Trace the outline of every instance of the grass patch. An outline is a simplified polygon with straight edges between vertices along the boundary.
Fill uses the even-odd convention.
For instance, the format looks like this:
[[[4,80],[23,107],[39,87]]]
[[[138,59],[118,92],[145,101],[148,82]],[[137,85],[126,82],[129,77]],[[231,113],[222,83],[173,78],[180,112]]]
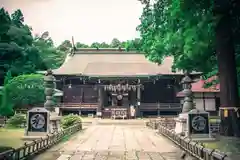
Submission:
[[[205,142],[204,144],[207,148],[216,149],[217,149],[223,152],[235,154],[240,154],[240,139],[235,137],[230,137],[220,136],[218,141],[210,142]]]
[[[24,143],[21,139],[24,135],[24,128],[0,128],[0,146],[9,147],[17,148],[23,145]]]

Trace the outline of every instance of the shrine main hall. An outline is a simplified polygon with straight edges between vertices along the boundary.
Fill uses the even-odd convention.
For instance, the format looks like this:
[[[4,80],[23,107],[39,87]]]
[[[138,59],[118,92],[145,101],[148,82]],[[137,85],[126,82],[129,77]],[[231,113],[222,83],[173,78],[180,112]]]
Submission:
[[[65,61],[60,68],[53,70],[53,73],[57,81],[57,88],[63,92],[59,105],[59,114],[64,115],[71,113],[82,115],[82,116],[90,114],[105,118],[131,118],[151,116],[175,114],[179,113],[181,110],[181,106],[180,99],[176,96],[178,92],[182,90],[180,82],[183,77],[183,71],[172,72],[173,57],[165,57],[160,65],[149,61],[144,54],[136,51],[127,51],[123,49],[110,48],[106,49],[90,48],[83,48],[81,49],[76,49],[66,57]]]

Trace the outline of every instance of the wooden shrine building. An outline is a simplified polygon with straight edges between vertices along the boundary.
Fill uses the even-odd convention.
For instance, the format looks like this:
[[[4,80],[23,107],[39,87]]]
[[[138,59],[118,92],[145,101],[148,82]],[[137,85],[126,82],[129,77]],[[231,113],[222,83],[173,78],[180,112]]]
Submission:
[[[57,88],[63,91],[63,94],[59,108],[61,114],[75,113],[83,115],[92,114],[104,117],[124,118],[146,116],[156,116],[162,114],[176,114],[181,111],[180,99],[175,96],[181,90],[181,86],[178,84],[183,76],[182,72],[172,73],[171,68],[174,60],[170,57],[166,57],[160,66],[151,62],[145,58],[144,54],[134,51],[127,51],[124,49],[105,49],[87,48],[85,49],[76,49],[74,52],[67,56],[65,61],[60,68],[53,70],[54,75],[59,82],[57,84]]]

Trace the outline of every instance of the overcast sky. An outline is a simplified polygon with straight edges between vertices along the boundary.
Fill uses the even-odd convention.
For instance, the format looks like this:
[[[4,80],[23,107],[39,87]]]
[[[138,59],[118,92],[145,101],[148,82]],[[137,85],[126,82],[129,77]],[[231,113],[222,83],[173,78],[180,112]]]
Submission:
[[[33,29],[33,33],[42,33],[45,31],[49,31],[50,35],[53,39],[56,44],[60,43],[66,39],[71,39],[71,36],[74,36],[75,42],[80,42],[90,44],[93,42],[102,42],[104,41],[109,43],[113,38],[117,38],[120,40],[127,40],[132,39],[140,35],[136,32],[136,26],[140,23],[139,18],[141,14],[142,10],[142,6],[138,0],[0,0],[0,5],[7,9],[11,13],[15,10],[19,8],[21,9],[23,13],[25,18],[25,22],[30,25]]]

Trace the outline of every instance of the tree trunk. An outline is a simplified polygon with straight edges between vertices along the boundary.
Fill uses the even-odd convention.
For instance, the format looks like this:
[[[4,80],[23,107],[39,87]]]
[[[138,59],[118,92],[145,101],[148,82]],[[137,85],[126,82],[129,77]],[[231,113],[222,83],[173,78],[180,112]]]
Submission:
[[[221,123],[220,130],[222,135],[227,136],[235,136],[240,137],[239,123],[239,119],[235,110],[234,111],[234,107],[238,107],[238,94],[237,77],[235,57],[234,43],[233,40],[231,26],[231,16],[227,10],[221,10],[221,17],[216,27],[216,47],[220,82],[220,95],[221,107],[220,111],[221,119]],[[226,5],[224,8],[226,9]]]

